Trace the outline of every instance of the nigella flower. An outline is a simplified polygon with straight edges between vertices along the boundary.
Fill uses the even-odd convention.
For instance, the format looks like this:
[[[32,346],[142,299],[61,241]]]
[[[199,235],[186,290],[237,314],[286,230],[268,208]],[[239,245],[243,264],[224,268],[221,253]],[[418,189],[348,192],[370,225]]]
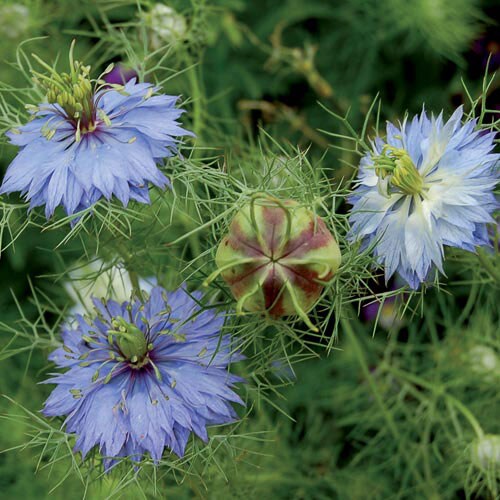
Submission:
[[[116,64],[112,70],[106,73],[103,78],[106,83],[111,84],[117,84],[119,85],[124,84],[134,78],[137,78],[137,73],[132,69],[128,68],[121,63]]]
[[[70,51],[70,73],[59,74],[40,61],[51,72],[49,76],[35,73],[36,78],[47,91],[47,102],[31,109],[32,119],[25,125],[8,133],[11,143],[22,148],[9,167],[0,190],[0,194],[20,191],[30,202],[30,208],[45,205],[45,214],[48,219],[58,205],[62,205],[67,214],[73,214],[92,205],[102,197],[109,199],[114,195],[126,206],[130,199],[149,204],[148,183],[163,189],[169,185],[169,181],[156,165],[163,159],[172,156],[176,151],[177,136],[193,135],[179,126],[177,120],[183,111],[175,107],[177,96],[153,95],[159,89],[148,83],[137,83],[134,78],[124,85],[110,85],[102,80],[92,81],[89,77],[90,67],[72,59],[73,44]]]
[[[379,296],[375,296],[369,299],[369,302],[362,306],[361,313],[361,317],[368,322],[373,322],[377,321],[378,325],[387,331],[401,328],[405,323],[404,319],[400,313],[400,306],[405,302],[405,294],[400,295],[386,295],[385,297]],[[398,286],[394,283],[387,288],[388,292],[397,290]]]
[[[500,66],[500,42],[497,29],[496,28],[482,34],[479,38],[475,40],[472,46],[472,52],[477,55],[480,62],[482,73],[487,67],[490,72],[496,71]]]
[[[474,251],[477,246],[488,245],[487,223],[493,222],[491,215],[498,205],[493,190],[498,180],[498,154],[492,154],[494,133],[476,130],[476,120],[461,123],[463,111],[460,107],[445,124],[442,116],[429,118],[424,111],[410,122],[406,120],[398,127],[388,122],[386,139],[377,137],[372,145],[373,151],[365,155],[360,164],[357,186],[350,200],[353,205],[350,221],[352,225],[350,236],[351,241],[360,239],[365,245],[373,244],[376,258],[385,268],[386,281],[397,271],[412,288],[416,289],[423,282],[431,277],[432,269],[442,271],[443,245]]]
[[[77,435],[75,451],[81,451],[83,458],[95,446],[105,458],[105,468],[111,467],[117,457],[129,457],[137,461],[147,453],[157,462],[166,448],[183,457],[188,439],[192,431],[203,440],[208,440],[206,425],[233,423],[238,418],[230,402],[244,404],[232,387],[242,379],[228,372],[228,364],[242,358],[240,354],[232,352],[229,336],[220,334],[224,319],[210,310],[201,310],[197,303],[201,297],[197,292],[190,296],[184,288],[168,294],[162,287],[155,287],[143,303],[138,300],[120,303],[113,301],[94,301],[97,315],[92,321],[77,314],[75,323],[62,329],[64,345],[49,356],[58,366],[69,369],[64,373],[57,374],[45,382],[58,384],[44,405],[43,413],[47,416],[65,416],[66,431]]]

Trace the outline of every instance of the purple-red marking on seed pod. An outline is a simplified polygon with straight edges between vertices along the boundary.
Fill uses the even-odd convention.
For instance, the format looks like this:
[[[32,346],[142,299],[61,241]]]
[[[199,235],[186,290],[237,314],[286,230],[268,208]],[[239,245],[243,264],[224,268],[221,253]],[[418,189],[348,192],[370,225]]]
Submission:
[[[281,200],[265,195],[257,195],[235,215],[228,232],[219,245],[216,255],[217,271],[207,279],[208,283],[220,274],[229,286],[237,302],[236,311],[241,314],[243,310],[251,312],[265,313],[273,317],[299,315],[311,329],[317,331],[306,314],[315,304],[323,290],[325,282],[331,279],[340,265],[341,257],[337,242],[321,218],[308,209],[291,200]]]

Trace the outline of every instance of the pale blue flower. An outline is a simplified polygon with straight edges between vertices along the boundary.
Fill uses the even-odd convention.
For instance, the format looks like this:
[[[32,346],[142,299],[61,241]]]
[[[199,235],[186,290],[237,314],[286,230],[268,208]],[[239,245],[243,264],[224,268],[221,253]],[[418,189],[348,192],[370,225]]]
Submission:
[[[413,289],[417,289],[421,283],[433,279],[433,269],[443,272],[443,246],[448,245],[473,252],[477,246],[489,245],[487,224],[493,222],[492,213],[498,206],[493,191],[498,181],[499,154],[493,154],[495,133],[476,130],[476,120],[469,120],[462,124],[463,110],[459,107],[445,124],[441,115],[429,118],[425,111],[410,121],[406,119],[398,127],[388,122],[385,139],[377,137],[372,144],[373,150],[362,158],[355,190],[349,201],[352,205],[350,241],[361,240],[365,246],[372,244],[377,261],[385,267],[386,281],[397,271]]]
[[[114,195],[125,206],[132,200],[149,203],[149,183],[163,189],[169,186],[169,182],[156,164],[176,153],[177,136],[193,135],[179,126],[177,119],[184,112],[176,107],[177,96],[154,95],[159,89],[148,83],[138,83],[133,79],[126,83],[123,90],[102,85],[94,92],[85,74],[83,80],[84,90],[74,96],[69,90],[63,95],[53,93],[49,103],[40,104],[32,113],[31,121],[7,134],[12,144],[20,147],[20,151],[8,168],[0,190],[0,194],[19,191],[30,203],[30,209],[45,205],[45,214],[48,219],[61,204],[69,215],[91,206],[103,197],[110,200]],[[60,105],[61,98],[77,100],[75,105]]]
[[[83,458],[95,447],[105,459],[105,468],[111,467],[117,457],[128,457],[138,461],[147,453],[155,461],[160,460],[166,448],[183,457],[190,434],[194,433],[204,441],[208,441],[207,426],[231,423],[239,419],[231,403],[244,403],[232,388],[243,379],[228,372],[229,363],[241,360],[241,355],[234,351],[230,337],[221,333],[224,317],[209,309],[202,310],[199,305],[201,294],[197,292],[191,295],[183,288],[169,294],[160,287],[155,287],[145,301],[119,302],[94,300],[96,315],[92,320],[76,314],[76,321],[67,324],[62,331],[64,345],[51,354],[50,359],[67,371],[55,375],[45,382],[57,385],[45,404],[43,412],[46,416],[62,416],[67,433],[76,434],[75,451],[81,451]]]

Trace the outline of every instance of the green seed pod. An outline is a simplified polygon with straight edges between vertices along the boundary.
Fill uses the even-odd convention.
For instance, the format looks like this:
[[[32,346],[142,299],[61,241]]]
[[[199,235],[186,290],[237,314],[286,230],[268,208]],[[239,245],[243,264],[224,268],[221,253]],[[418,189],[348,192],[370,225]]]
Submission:
[[[336,241],[321,218],[292,200],[281,200],[265,195],[257,195],[236,214],[230,226],[228,234],[221,241],[216,254],[217,271],[208,278],[207,282],[213,280],[218,274],[222,275],[238,302],[236,307],[237,313],[245,311],[269,314],[272,318],[298,314],[312,330],[318,331],[306,314],[316,303],[324,287],[325,282],[331,279],[340,265],[341,255]]]

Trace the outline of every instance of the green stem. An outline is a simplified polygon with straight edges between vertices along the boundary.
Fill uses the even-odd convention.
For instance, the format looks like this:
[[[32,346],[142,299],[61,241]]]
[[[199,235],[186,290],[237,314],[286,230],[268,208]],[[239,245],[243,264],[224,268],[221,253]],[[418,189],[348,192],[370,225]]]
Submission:
[[[483,249],[479,248],[477,251],[477,255],[479,260],[488,274],[498,283],[500,283],[500,271],[492,264],[491,260],[488,256]]]
[[[199,239],[197,234],[192,232],[187,239],[193,256],[194,257],[201,255],[202,251]],[[189,215],[179,211],[178,213],[178,217],[180,221],[185,226],[187,230],[197,229],[197,225],[194,221]]]
[[[203,93],[198,81],[197,66],[193,62],[188,53],[186,51],[184,58],[186,65],[189,69],[187,73],[188,78],[191,89],[191,96],[193,104],[193,132],[198,136],[202,133],[202,125]]]
[[[136,271],[133,271],[130,267],[126,266],[127,271],[129,274],[130,279],[135,293],[141,302],[144,302],[144,299],[141,288],[140,289],[139,277]]]
[[[457,321],[457,326],[462,324],[469,316],[473,308],[476,304],[476,300],[478,295],[479,289],[479,285],[473,282],[467,302],[462,311]]]
[[[140,286],[139,280],[139,276],[136,271],[131,268],[130,264],[131,256],[123,243],[117,240],[116,248],[124,263],[125,268],[129,275],[133,290],[135,294],[141,302],[144,302],[144,298]]]
[[[350,342],[360,366],[365,379],[368,383],[376,403],[379,407],[387,423],[388,428],[393,435],[399,449],[399,452],[407,462],[417,482],[421,484],[426,484],[424,480],[419,473],[414,467],[412,458],[408,452],[403,446],[403,441],[393,417],[386,407],[373,376],[370,371],[363,353],[363,350],[349,321],[345,316],[341,316],[341,322],[342,326]]]
[[[220,220],[227,216],[234,209],[231,207],[207,222],[199,225],[190,231],[177,238],[177,239],[171,242],[166,243],[165,246],[169,247],[174,246],[183,241],[187,239],[190,239],[192,235],[198,232],[210,227]]]
[[[459,410],[469,423],[475,432],[479,439],[484,436],[484,432],[477,419],[467,407],[460,401],[454,397],[450,395],[445,395],[445,397],[449,403],[456,407]]]
[[[437,395],[445,398],[447,402],[456,408],[466,419],[474,430],[478,437],[484,436],[484,431],[476,418],[468,408],[460,401],[453,396],[445,392],[444,388],[440,385],[436,386],[422,378],[412,374],[407,373],[391,366],[387,366],[386,369],[390,372],[399,377],[404,379],[412,384],[421,386]]]

